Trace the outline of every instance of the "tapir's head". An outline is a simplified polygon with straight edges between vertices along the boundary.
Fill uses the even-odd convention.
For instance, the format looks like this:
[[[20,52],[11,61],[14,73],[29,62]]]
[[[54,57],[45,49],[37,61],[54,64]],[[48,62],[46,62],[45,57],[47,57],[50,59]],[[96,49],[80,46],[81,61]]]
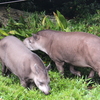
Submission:
[[[31,50],[35,51],[36,50],[40,50],[45,52],[46,53],[47,53],[44,46],[46,42],[46,40],[44,39],[47,39],[43,36],[36,34],[32,34],[34,35],[30,37],[25,39],[24,40],[23,42],[26,46],[27,47]]]
[[[34,74],[35,74],[33,78],[34,80],[34,82],[39,89],[45,94],[47,94],[45,95],[49,94],[50,89],[49,85],[50,81],[50,79],[48,75],[48,71],[50,68],[50,66],[45,67],[45,69],[39,68],[38,65],[35,64],[34,68],[35,66],[35,70]]]

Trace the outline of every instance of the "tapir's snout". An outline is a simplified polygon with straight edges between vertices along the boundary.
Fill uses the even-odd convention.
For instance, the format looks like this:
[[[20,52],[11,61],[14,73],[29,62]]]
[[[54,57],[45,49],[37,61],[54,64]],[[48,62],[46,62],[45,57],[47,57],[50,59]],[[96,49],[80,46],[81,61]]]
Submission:
[[[46,93],[44,92],[45,96],[46,95],[52,94],[50,92]]]
[[[42,91],[45,95],[49,95],[50,93],[50,89],[51,91],[50,87],[47,91]]]
[[[32,45],[31,47],[31,42],[29,38],[27,38],[23,40],[24,45],[31,50],[33,50]]]
[[[39,88],[45,95],[49,95],[50,94],[50,90],[51,90],[49,86],[44,86],[46,85],[42,86],[39,86]]]

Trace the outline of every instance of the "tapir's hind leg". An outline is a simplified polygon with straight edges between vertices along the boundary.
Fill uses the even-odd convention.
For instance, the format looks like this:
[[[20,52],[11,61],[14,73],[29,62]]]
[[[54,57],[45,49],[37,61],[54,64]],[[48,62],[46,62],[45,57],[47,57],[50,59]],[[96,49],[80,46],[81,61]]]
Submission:
[[[7,68],[3,62],[2,63],[2,74],[3,76],[7,76],[11,74],[11,71]]]
[[[94,73],[97,72],[100,78],[100,61],[97,59],[95,59],[95,62],[94,60],[91,66],[93,67],[91,67],[93,70],[92,69],[89,75],[88,78],[93,78],[94,77]]]
[[[100,78],[100,70],[98,70],[98,74]]]
[[[2,75],[5,76],[6,76],[6,73],[7,69],[4,63],[2,61]]]

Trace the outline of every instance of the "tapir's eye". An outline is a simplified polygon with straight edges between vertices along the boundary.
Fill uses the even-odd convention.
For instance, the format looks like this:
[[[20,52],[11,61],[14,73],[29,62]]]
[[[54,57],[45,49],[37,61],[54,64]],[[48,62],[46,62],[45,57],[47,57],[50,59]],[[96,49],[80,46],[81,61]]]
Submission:
[[[41,87],[44,83],[42,82],[40,82]]]

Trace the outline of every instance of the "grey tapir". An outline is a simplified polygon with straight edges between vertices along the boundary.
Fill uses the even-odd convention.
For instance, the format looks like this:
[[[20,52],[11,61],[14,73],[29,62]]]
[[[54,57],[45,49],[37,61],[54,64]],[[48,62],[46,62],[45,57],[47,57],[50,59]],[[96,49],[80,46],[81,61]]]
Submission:
[[[40,50],[48,54],[50,57],[55,63],[60,73],[64,73],[64,69],[63,66],[65,62],[71,64],[71,65],[70,69],[72,70],[73,74],[75,70],[74,70],[73,66],[85,67],[89,67],[93,69],[90,73],[89,76],[89,78],[92,78],[94,75],[94,71],[98,72],[98,73],[100,77],[100,38],[98,36],[91,34],[83,32],[65,32],[49,30],[42,30],[44,31],[40,31],[36,34],[33,34],[33,36],[28,38],[27,38],[23,41],[26,46],[31,50]],[[80,76],[80,73],[79,74]]]
[[[32,88],[33,84],[34,82],[35,84],[40,90],[46,94],[49,94],[50,89],[49,85],[50,79],[48,75],[47,70],[49,70],[50,66],[46,67],[44,65],[40,57],[34,53],[29,50],[23,43],[22,41],[21,41],[17,38],[13,36],[8,36],[0,40],[0,58],[2,62],[3,66],[1,66],[5,68],[3,68],[3,72],[4,74],[7,70],[6,69],[7,66],[7,69],[17,76],[20,80],[22,86]]]

